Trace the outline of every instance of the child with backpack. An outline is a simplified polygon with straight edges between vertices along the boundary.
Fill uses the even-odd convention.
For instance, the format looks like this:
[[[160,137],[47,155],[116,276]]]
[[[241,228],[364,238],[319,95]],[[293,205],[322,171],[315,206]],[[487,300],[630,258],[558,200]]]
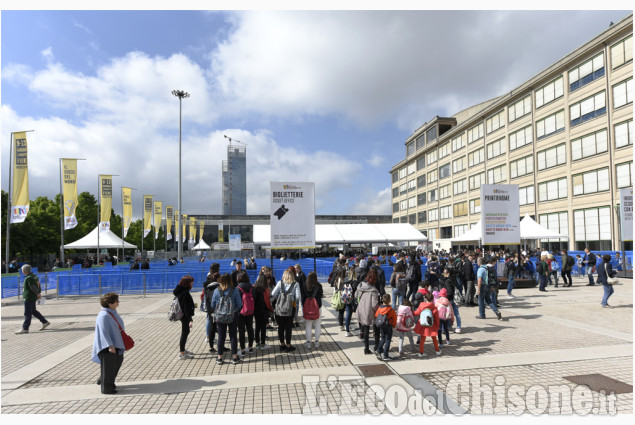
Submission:
[[[351,275],[344,270],[340,269],[334,285],[334,294],[332,300],[335,298],[339,298],[339,305],[333,305],[338,311],[338,321],[341,331],[345,331],[345,336],[352,336],[350,329],[350,325],[352,314],[354,310],[355,294],[357,287],[354,272]]]
[[[238,331],[240,347],[238,351],[238,356],[240,357],[247,353],[253,353],[254,333],[253,323],[254,311],[254,300],[252,292],[252,287],[247,274],[245,271],[240,271],[237,276],[237,280],[238,284],[237,288],[241,295],[242,306],[238,318]],[[245,332],[247,333],[248,341],[248,348],[246,348],[245,339]]]
[[[391,298],[389,294],[384,294],[382,297],[383,304],[379,306],[375,314],[375,324],[380,332],[380,336],[379,345],[376,354],[379,359],[385,361],[391,360],[388,354],[390,348],[390,344],[392,336],[392,329],[396,327],[397,320],[397,316],[394,310],[390,306]]]
[[[271,295],[276,302],[274,310],[277,324],[278,322],[278,336],[280,343],[280,348],[281,352],[291,352],[295,350],[295,347],[291,346],[291,338],[293,323],[294,303],[301,300],[301,294],[299,286],[295,279],[295,273],[288,268],[283,272],[282,280],[278,282]]]
[[[316,272],[312,271],[308,275],[306,281],[306,287],[302,294],[303,317],[305,321],[305,326],[306,338],[305,347],[309,349],[311,348],[311,336],[313,330],[315,339],[314,346],[319,349],[319,340],[321,329],[321,312],[323,292],[322,286],[318,281]]]
[[[261,273],[257,279],[252,290],[252,294],[254,299],[255,338],[256,345],[256,349],[266,350],[272,347],[266,344],[266,334],[269,317],[273,310],[270,300],[271,291],[266,274]]]
[[[419,320],[416,322],[414,332],[421,335],[418,358],[426,357],[428,355],[424,351],[424,346],[426,338],[431,336],[437,356],[441,354],[437,338],[439,326],[439,315],[434,303],[433,295],[428,291],[425,295],[425,302],[422,302],[414,313],[415,316],[419,316]]]
[[[397,312],[397,324],[396,328],[399,336],[399,357],[403,356],[403,350],[404,336],[408,337],[413,353],[415,350],[415,346],[412,331],[414,324],[414,316],[411,302],[405,297]]]
[[[443,338],[443,333],[445,333],[446,340],[445,344],[450,345],[449,331],[454,321],[454,317],[453,308],[448,298],[447,290],[443,287],[439,292],[439,298],[434,302],[439,315],[439,320],[438,341],[441,348],[444,346]]]
[[[240,361],[237,352],[237,333],[238,315],[242,308],[242,301],[239,291],[233,287],[231,276],[225,272],[220,278],[218,290],[214,291],[211,304],[218,333],[218,356],[216,362],[219,366],[223,364],[224,344],[228,333],[229,333],[232,357],[232,364],[237,365]]]

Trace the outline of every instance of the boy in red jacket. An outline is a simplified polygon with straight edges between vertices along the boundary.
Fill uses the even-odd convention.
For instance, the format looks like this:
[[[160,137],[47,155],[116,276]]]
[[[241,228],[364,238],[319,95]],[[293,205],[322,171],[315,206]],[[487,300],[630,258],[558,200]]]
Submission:
[[[380,331],[380,338],[378,348],[375,354],[380,360],[387,361],[392,359],[388,356],[392,335],[392,330],[396,327],[397,321],[397,316],[394,310],[390,306],[391,298],[389,294],[384,294],[382,297],[383,304],[379,306],[375,314],[375,323]]]
[[[438,312],[433,301],[434,298],[432,294],[428,292],[425,295],[426,302],[421,303],[415,312],[415,316],[420,316],[424,310],[428,309],[432,311],[433,321],[432,326],[422,326],[419,320],[417,321],[414,332],[422,336],[421,337],[419,348],[419,353],[418,357],[424,357],[428,355],[424,353],[424,344],[427,336],[432,338],[437,356],[441,354],[437,340],[437,336],[440,322]]]

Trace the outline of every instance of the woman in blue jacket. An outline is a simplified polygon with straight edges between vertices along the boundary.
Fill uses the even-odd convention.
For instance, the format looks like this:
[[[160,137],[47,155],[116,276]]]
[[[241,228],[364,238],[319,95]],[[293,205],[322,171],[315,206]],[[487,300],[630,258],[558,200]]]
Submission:
[[[119,326],[125,331],[124,323],[121,317],[116,310],[119,305],[118,293],[105,293],[100,299],[100,303],[102,308],[97,317],[95,329],[95,337],[92,352],[92,361],[101,364],[101,370],[100,377],[97,381],[97,385],[101,385],[101,394],[117,394],[115,381],[124,358],[125,347]]]
[[[229,332],[232,356],[231,363],[235,365],[240,362],[237,352],[237,332],[238,316],[242,306],[242,299],[239,291],[233,287],[231,276],[225,272],[220,278],[220,283],[218,289],[214,292],[211,303],[213,311],[218,314],[217,307],[220,307],[221,301],[221,297],[229,297],[231,301],[232,307],[233,320],[229,323],[224,323],[216,322],[218,337],[218,355],[216,363],[222,366],[223,362],[223,351],[227,333]]]

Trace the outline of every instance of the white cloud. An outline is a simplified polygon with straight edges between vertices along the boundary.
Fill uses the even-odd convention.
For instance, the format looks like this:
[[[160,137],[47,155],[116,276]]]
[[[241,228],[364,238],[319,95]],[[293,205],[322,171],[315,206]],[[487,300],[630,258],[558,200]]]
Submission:
[[[384,163],[385,158],[384,157],[379,155],[373,154],[371,157],[366,160],[367,163],[373,167],[377,168],[383,165]]]
[[[358,202],[350,208],[353,214],[384,215],[391,215],[391,188],[389,187],[377,192],[367,187],[360,192],[364,195],[361,201]]]
[[[40,54],[44,60],[48,63],[53,61],[54,60],[54,56],[53,51],[51,46],[47,47],[49,48],[43,49],[40,53]]]

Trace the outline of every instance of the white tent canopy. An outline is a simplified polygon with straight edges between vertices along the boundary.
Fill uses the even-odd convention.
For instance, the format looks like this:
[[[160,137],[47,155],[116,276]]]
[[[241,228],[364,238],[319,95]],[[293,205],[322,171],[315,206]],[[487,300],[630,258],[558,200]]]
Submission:
[[[99,248],[119,248],[123,247],[128,249],[132,248],[136,248],[136,245],[131,244],[124,241],[122,246],[122,239],[118,237],[112,232],[109,230],[99,234]],[[64,249],[86,249],[97,248],[97,233],[100,228],[97,227],[87,235],[77,241],[64,245]]]
[[[520,223],[520,239],[557,239],[564,238],[568,239],[567,235],[557,233],[537,223],[536,223],[527,213]],[[451,242],[480,242],[482,238],[481,220],[471,229],[460,236],[451,239]]]
[[[211,248],[207,243],[206,244],[202,238],[201,238],[198,244],[191,249],[196,250],[210,250]]]
[[[424,241],[428,238],[408,223],[393,223],[389,224],[320,224],[315,226],[316,240],[317,245],[325,244],[362,243],[378,243],[397,242]],[[271,243],[270,238],[270,225],[253,225],[253,239],[255,245],[268,245]]]
[[[480,219],[471,229],[459,236],[451,239],[451,242],[479,242],[481,239],[481,232],[482,234],[481,225]]]

